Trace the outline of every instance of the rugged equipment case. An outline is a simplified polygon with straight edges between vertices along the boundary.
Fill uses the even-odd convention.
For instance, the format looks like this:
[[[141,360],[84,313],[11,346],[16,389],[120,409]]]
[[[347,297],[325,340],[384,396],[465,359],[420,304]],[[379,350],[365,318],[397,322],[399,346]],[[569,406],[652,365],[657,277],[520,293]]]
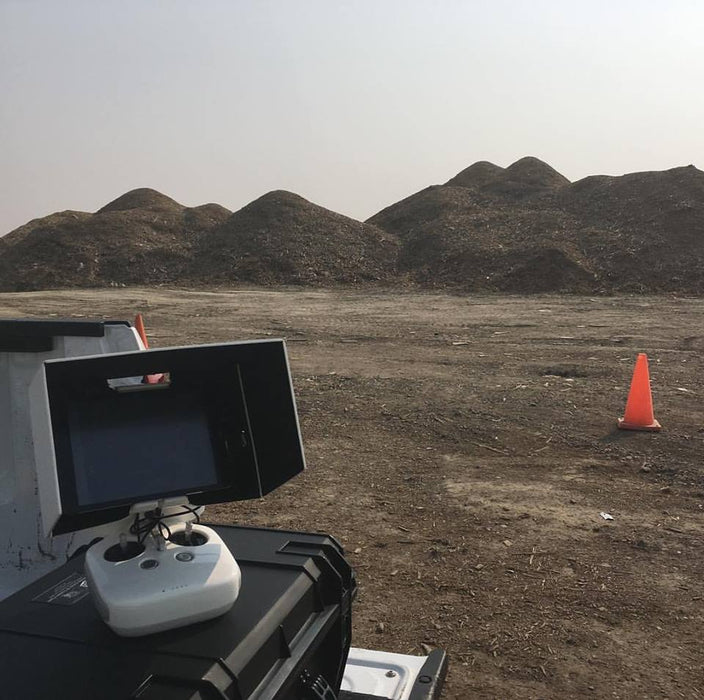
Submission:
[[[2,696],[14,700],[65,699],[76,700],[213,700],[217,699],[298,700],[325,700],[337,698],[350,645],[351,633],[351,606],[356,580],[339,544],[330,536],[263,529],[211,525],[231,550],[242,570],[242,590],[232,609],[222,617],[180,629],[139,638],[119,638],[102,622],[89,596],[83,575],[83,556],[79,556],[0,603],[0,669]]]

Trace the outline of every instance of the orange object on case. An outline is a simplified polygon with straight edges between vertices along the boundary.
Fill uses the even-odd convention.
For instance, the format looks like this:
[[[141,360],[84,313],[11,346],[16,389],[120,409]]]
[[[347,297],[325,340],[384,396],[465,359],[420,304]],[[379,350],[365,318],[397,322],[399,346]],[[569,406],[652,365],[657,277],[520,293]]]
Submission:
[[[142,314],[136,314],[134,325],[143,343],[145,350],[149,350],[149,346],[144,325]],[[165,379],[164,374],[160,373],[158,374],[145,375],[143,379],[143,383],[148,384],[157,384],[164,383]]]
[[[134,325],[143,343],[145,349],[149,349],[149,346],[144,325],[143,320],[142,314],[136,314]]]
[[[620,429],[650,431],[661,431],[661,426],[654,416],[647,357],[646,353],[640,353],[637,358],[626,406],[624,417],[617,422]]]

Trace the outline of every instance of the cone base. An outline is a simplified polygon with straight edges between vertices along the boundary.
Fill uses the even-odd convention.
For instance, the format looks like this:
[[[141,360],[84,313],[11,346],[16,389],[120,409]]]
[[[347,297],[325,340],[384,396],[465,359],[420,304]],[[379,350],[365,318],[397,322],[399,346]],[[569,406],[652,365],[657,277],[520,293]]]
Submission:
[[[620,429],[638,431],[645,431],[656,432],[661,430],[661,426],[659,422],[655,420],[650,424],[644,425],[626,422],[624,419],[618,419],[618,428]]]

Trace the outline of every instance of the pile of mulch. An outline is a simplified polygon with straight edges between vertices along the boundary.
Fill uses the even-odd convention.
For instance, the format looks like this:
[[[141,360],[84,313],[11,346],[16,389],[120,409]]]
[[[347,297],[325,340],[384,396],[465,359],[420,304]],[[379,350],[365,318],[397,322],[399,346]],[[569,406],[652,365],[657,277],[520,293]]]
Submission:
[[[217,203],[188,208],[154,190],[140,189],[126,193],[93,214],[82,212],[63,212],[30,222],[0,240],[0,291],[23,291],[67,287],[179,284],[198,286],[231,283],[324,285],[329,284],[394,283],[399,244],[395,235],[320,207],[296,195],[278,190],[265,195],[234,214]]]
[[[704,294],[704,174],[693,166],[613,177],[595,176],[572,183],[546,163],[528,156],[505,168],[484,161],[473,164],[443,185],[431,186],[380,211],[364,223],[320,207],[290,192],[273,191],[233,213],[217,204],[188,208],[152,189],[131,190],[93,214],[68,210],[32,221],[0,239],[0,292],[70,287],[177,284],[195,286],[249,283],[260,285],[292,284],[313,286],[381,284],[387,286],[413,284],[428,288],[468,291],[595,293],[674,293],[696,295]]]
[[[515,187],[505,199],[494,190],[490,194],[485,185],[477,188],[448,185],[430,187],[384,210],[370,219],[371,223],[397,234],[402,243],[398,261],[399,271],[422,286],[440,289],[457,288],[467,291],[539,292],[552,291],[579,293],[595,292],[600,286],[574,235],[575,227],[574,218],[552,204],[541,187],[539,197],[531,200],[529,194],[516,195]]]
[[[660,172],[635,173],[619,177],[597,176],[572,183],[548,166],[533,158],[525,158],[506,169],[484,162],[474,164],[441,186],[427,188],[379,212],[368,221],[397,235],[402,242],[398,267],[420,285],[472,291],[606,293],[629,292],[703,294],[704,285],[704,173],[691,166]]]
[[[216,204],[188,209],[154,190],[140,189],[128,193],[107,205],[94,214],[66,211],[32,221],[3,238],[7,245],[0,255],[0,291],[23,291],[53,288],[137,285],[155,285],[180,281],[191,262],[194,248],[202,233],[226,219],[230,212]]]
[[[659,293],[664,292],[678,292],[698,295],[704,293],[704,173],[691,165],[660,172],[633,173],[619,177],[589,177],[577,182],[558,196],[557,204],[579,222],[579,242],[583,253],[599,271],[606,287],[618,291]]]
[[[230,216],[200,239],[189,273],[189,279],[193,284],[245,282],[262,285],[287,284],[322,286],[332,283],[352,284],[374,282],[392,283],[395,275],[399,244],[395,235],[370,224],[365,224],[316,205],[295,194],[284,191],[273,191],[261,197]]]
[[[546,163],[534,157],[523,157],[505,169],[485,161],[480,161],[468,167],[446,183],[447,186],[456,186],[473,189],[490,196],[520,200],[553,192],[570,184],[569,180]]]

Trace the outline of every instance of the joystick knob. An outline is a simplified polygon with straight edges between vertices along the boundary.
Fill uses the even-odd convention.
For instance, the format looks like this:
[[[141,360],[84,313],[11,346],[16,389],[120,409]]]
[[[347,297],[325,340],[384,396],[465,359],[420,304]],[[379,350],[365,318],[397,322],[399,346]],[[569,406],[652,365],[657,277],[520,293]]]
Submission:
[[[208,535],[203,530],[199,529],[188,528],[189,522],[185,529],[174,532],[169,541],[181,546],[192,547],[198,547],[206,544],[209,540]]]
[[[145,550],[144,545],[134,540],[128,540],[121,535],[118,543],[111,546],[105,550],[103,556],[106,561],[113,563],[128,561],[142,554]]]

